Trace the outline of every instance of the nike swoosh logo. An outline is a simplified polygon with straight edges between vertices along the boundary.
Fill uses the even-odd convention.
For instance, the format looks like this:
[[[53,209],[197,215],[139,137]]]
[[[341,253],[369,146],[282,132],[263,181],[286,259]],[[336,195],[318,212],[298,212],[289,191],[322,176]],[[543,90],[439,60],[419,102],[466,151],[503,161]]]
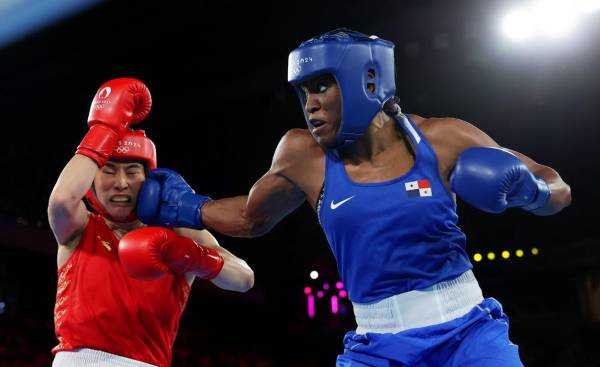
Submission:
[[[334,203],[333,200],[331,201],[330,206],[331,209],[334,210],[340,206],[347,202],[353,198],[355,197],[353,196],[351,196],[337,203]]]

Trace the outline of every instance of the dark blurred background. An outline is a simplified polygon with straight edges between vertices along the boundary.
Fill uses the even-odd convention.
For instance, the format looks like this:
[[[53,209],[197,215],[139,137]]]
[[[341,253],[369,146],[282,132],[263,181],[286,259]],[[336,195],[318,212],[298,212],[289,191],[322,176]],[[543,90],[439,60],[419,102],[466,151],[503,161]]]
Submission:
[[[157,145],[159,166],[176,168],[197,191],[215,198],[244,194],[268,168],[277,142],[288,129],[306,126],[294,91],[286,82],[288,53],[306,38],[343,26],[391,40],[396,44],[397,89],[404,111],[425,116],[453,116],[471,122],[501,143],[556,169],[573,190],[573,205],[556,216],[537,217],[515,209],[500,215],[485,214],[459,203],[460,224],[468,235],[468,251],[485,295],[501,301],[511,321],[511,339],[519,346],[525,366],[600,366],[600,227],[597,223],[600,114],[600,7],[597,1],[545,1],[566,7],[554,14],[546,10],[547,21],[514,20],[515,28],[503,28],[503,18],[513,9],[527,8],[533,1],[468,0],[248,2],[226,1],[204,2],[0,0],[0,107],[2,123],[0,213],[0,366],[50,366],[50,350],[55,344],[52,321],[56,282],[56,245],[47,224],[47,199],[58,176],[87,130],[86,121],[92,97],[103,81],[124,76],[141,78],[152,91],[153,112],[142,126]],[[217,236],[222,245],[246,260],[255,271],[257,285],[247,294],[233,294],[196,280],[174,349],[173,366],[331,366],[342,349],[342,335],[355,326],[350,305],[334,286],[338,279],[334,260],[312,209],[305,204],[264,237],[248,240]],[[316,297],[316,315],[307,314],[306,286]],[[337,295],[340,307],[333,313],[330,298]],[[310,278],[311,270],[320,273],[317,279]]]

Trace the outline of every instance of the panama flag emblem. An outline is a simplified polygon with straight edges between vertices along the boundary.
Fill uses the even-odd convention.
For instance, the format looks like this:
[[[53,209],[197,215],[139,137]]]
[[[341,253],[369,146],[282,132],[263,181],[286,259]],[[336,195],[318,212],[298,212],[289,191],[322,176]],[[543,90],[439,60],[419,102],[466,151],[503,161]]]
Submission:
[[[430,181],[426,179],[421,180],[413,181],[405,183],[405,187],[408,197],[421,197],[432,196],[432,193]]]

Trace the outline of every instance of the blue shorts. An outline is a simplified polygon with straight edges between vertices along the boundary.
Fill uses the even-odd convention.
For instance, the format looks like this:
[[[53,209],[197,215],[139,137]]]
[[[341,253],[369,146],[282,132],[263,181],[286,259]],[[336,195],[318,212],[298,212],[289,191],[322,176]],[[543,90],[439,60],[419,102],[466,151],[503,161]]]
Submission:
[[[508,318],[502,311],[502,305],[493,298],[487,298],[464,316],[444,323],[421,328],[410,329],[394,334],[390,333],[382,334],[375,333],[357,334],[353,331],[347,333],[344,338],[344,353],[338,356],[336,366],[341,367],[387,366],[434,367],[440,366],[455,367],[522,367],[518,352],[518,346],[510,342],[508,335]]]

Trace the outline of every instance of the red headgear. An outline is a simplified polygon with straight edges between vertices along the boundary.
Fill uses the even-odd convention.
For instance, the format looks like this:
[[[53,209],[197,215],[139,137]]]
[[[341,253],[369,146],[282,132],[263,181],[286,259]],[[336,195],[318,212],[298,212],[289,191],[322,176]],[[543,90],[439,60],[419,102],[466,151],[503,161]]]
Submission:
[[[145,134],[144,130],[129,130],[122,135],[115,149],[109,159],[119,159],[138,160],[146,163],[148,171],[157,168],[156,149],[154,143]],[[113,221],[120,222],[132,222],[138,218],[134,210],[128,217],[123,220],[118,221],[111,217],[104,208],[98,201],[95,194],[93,185],[83,198],[84,202],[90,211],[97,213]]]

